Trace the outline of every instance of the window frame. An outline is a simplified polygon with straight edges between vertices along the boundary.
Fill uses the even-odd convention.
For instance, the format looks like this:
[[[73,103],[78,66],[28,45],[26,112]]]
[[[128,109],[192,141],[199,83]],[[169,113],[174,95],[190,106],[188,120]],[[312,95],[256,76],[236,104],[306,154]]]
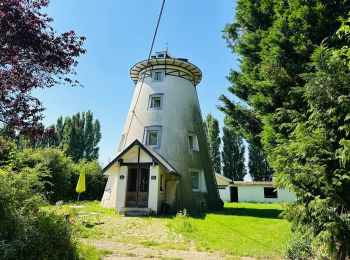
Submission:
[[[163,98],[164,94],[162,93],[157,93],[149,95],[148,109],[153,110],[161,110],[163,107]],[[152,103],[153,99],[156,99],[154,98],[159,98],[160,100],[160,106],[158,107],[152,107]]]
[[[192,191],[195,192],[199,192],[200,190],[200,171],[192,169],[190,169],[191,186]],[[193,187],[192,176],[193,172],[194,173],[197,175],[198,187],[196,188]]]
[[[160,174],[160,178],[159,182],[160,180],[159,186],[159,190],[160,192],[164,192],[165,190],[165,186],[164,188],[165,184],[164,186],[165,183],[164,176],[163,174]]]
[[[189,150],[192,151],[197,151],[201,150],[199,148],[198,138],[197,134],[190,132],[188,134],[188,142]],[[191,144],[190,140],[192,137],[192,146],[191,148]]]
[[[164,70],[160,69],[154,69],[156,70],[152,70],[152,82],[160,82],[164,81],[165,74]],[[155,75],[158,73],[161,73],[161,75],[160,79],[155,79]]]
[[[167,54],[164,50],[163,52],[156,52],[156,58],[161,59],[165,59]]]
[[[146,126],[144,132],[144,144],[147,146],[154,148],[158,148],[162,145],[161,144],[162,126]],[[150,145],[148,142],[148,137],[150,132],[157,132],[157,144],[155,145]]]
[[[278,197],[278,193],[276,188],[272,187],[263,187],[264,189],[264,198],[273,199],[277,199]],[[272,193],[271,191],[272,189]]]

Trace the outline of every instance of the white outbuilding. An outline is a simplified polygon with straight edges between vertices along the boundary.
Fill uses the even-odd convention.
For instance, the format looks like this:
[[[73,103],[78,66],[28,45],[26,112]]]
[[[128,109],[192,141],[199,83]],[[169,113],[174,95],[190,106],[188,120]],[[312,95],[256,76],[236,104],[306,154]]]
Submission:
[[[163,209],[175,211],[186,208],[188,210],[198,210],[215,209],[220,206],[216,182],[209,158],[208,147],[196,90],[196,86],[200,82],[202,75],[198,67],[191,63],[187,59],[175,58],[167,52],[157,52],[151,59],[142,61],[134,65],[129,72],[135,84],[135,90],[125,124],[117,155],[102,171],[109,177],[102,200],[102,206],[115,208],[117,212],[122,212],[140,210],[152,211],[158,213]]]
[[[220,174],[216,173],[215,175],[216,177],[218,190],[221,198],[224,202],[260,202],[264,203],[281,202],[291,202],[295,200],[295,195],[287,189],[275,189],[273,182],[259,181],[233,181]]]

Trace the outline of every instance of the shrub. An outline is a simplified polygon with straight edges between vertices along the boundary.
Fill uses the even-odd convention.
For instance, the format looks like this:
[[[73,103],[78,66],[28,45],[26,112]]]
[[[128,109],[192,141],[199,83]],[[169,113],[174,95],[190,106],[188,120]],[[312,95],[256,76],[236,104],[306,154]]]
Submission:
[[[293,238],[288,241],[287,250],[286,254],[288,259],[297,260],[302,260],[313,259],[312,255],[311,244],[309,240],[301,235],[301,234],[296,233],[298,234],[294,234]]]
[[[84,170],[86,177],[86,191],[79,196],[83,200],[92,200],[101,199],[106,181],[106,177],[101,172],[101,167],[97,161],[88,162],[82,161],[78,163],[74,163],[70,157],[66,156],[64,152],[58,148],[41,148],[39,149],[25,149],[18,153],[19,161],[16,166],[16,169],[19,170],[25,167],[34,168],[40,166],[42,168],[40,180],[44,184],[44,188],[43,192],[50,203],[54,203],[61,200],[76,200],[77,193],[75,191],[76,186],[81,170]]]
[[[37,165],[42,165],[46,170],[46,174],[41,176],[41,180],[45,185],[44,193],[48,200],[53,203],[60,200],[66,200],[71,199],[71,192],[75,187],[73,189],[72,182],[72,176],[74,173],[74,165],[70,157],[66,156],[63,151],[57,148],[47,148],[43,149],[25,149],[19,153],[20,161],[18,167],[34,167]]]
[[[71,197],[75,199],[77,195],[75,191],[75,188],[78,181],[79,175],[82,170],[85,172],[86,178],[86,191],[80,194],[80,198],[83,200],[90,200],[88,201],[96,200],[100,200],[102,197],[107,179],[106,176],[101,173],[101,168],[100,164],[96,161],[87,162],[83,161],[79,161],[81,162],[74,164],[74,173],[71,180],[72,186],[73,187]]]
[[[25,168],[20,172],[16,172],[0,169],[0,259],[76,259],[76,253],[75,244],[72,240],[70,226],[63,217],[52,212],[44,212],[39,208],[45,204],[45,198],[38,192],[44,188],[39,176],[41,175],[40,168]]]
[[[189,216],[187,210],[185,209],[183,210],[178,212],[175,217],[175,223],[176,223],[175,227],[178,231],[187,233],[195,231],[189,220]]]

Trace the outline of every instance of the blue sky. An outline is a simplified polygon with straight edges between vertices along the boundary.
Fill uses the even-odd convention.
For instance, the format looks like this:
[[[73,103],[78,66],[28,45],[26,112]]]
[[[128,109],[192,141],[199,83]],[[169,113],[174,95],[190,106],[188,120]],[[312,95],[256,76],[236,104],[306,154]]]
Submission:
[[[115,156],[135,86],[129,76],[129,69],[136,63],[147,58],[154,30],[162,0],[137,0],[133,1],[121,0],[106,0],[102,1],[92,0],[52,0],[47,12],[54,20],[53,27],[60,33],[73,29],[78,34],[86,37],[85,47],[88,52],[80,58],[76,77],[85,87],[58,86],[50,89],[39,90],[34,93],[43,103],[45,110],[44,125],[54,124],[59,116],[70,116],[76,113],[91,110],[100,121],[101,125],[102,139],[100,143],[100,162],[104,165]],[[222,38],[222,31],[226,23],[232,21],[234,12],[235,2],[231,0],[203,1],[167,0],[153,51],[160,51],[165,50],[167,41],[170,53],[177,57],[187,58],[202,70],[203,78],[197,89],[203,116],[211,113],[217,118],[222,126],[224,114],[215,107],[220,104],[218,97],[223,93],[229,95],[227,89],[230,85],[226,78],[231,67],[237,69],[238,63],[237,57],[226,47],[225,42]]]

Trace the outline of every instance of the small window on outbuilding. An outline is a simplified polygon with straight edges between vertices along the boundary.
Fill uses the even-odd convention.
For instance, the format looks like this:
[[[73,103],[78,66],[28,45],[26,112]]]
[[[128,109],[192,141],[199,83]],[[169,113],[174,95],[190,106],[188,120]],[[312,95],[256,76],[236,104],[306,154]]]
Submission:
[[[264,198],[275,198],[279,197],[277,195],[277,190],[275,188],[271,187],[264,187]]]
[[[149,108],[152,109],[160,109],[162,108],[163,98],[163,94],[152,94],[154,95],[150,95],[149,102]]]
[[[156,70],[152,71],[152,80],[155,81],[163,81],[164,79],[164,71],[162,70]]]
[[[198,138],[196,134],[190,133],[188,135],[189,149],[195,151],[199,151]]]

